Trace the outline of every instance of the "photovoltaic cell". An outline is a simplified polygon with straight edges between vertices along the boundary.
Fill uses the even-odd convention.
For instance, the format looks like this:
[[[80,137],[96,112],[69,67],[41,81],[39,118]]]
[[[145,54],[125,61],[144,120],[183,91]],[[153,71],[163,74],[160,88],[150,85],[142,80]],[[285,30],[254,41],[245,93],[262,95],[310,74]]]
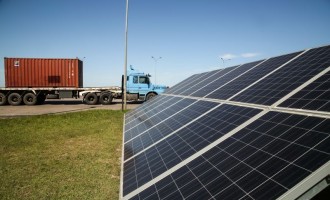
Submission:
[[[170,97],[169,95],[169,97],[160,102],[159,102],[151,108],[150,109],[146,108],[145,108],[139,112],[135,113],[134,114],[133,120],[129,120],[131,121],[125,123],[125,130],[127,131],[141,123],[146,121],[153,117],[156,114],[166,109],[171,109],[170,107],[184,99],[183,98],[175,97]],[[175,112],[175,110],[172,111]]]
[[[290,60],[302,52],[297,52],[295,53],[294,53],[277,57],[271,58],[262,63],[244,74],[228,84],[221,86],[216,90],[210,94],[206,96],[207,98],[224,99],[228,99],[242,90],[261,78],[277,68]]]
[[[226,73],[226,70],[215,70],[217,71],[212,71],[207,74],[205,78],[200,79],[200,82],[196,84],[189,87],[186,87],[188,88],[179,94],[181,95],[185,95],[187,96],[193,93],[202,87],[213,81],[222,76]]]
[[[202,117],[193,123],[182,129],[178,133],[174,134],[124,163],[124,175],[124,195],[125,195],[166,171],[198,151],[221,137],[261,111],[257,109],[226,105],[221,105],[221,106],[212,111],[207,115]]]
[[[134,119],[137,116],[133,116],[136,114],[143,111],[150,106],[150,108],[153,108],[153,106],[160,102],[164,102],[162,101],[168,99],[172,98],[171,96],[167,96],[159,95],[154,98],[153,98],[145,104],[143,104],[135,109],[130,111],[129,112],[125,114],[125,121],[126,123]]]
[[[330,112],[330,99],[329,101],[330,93],[330,72],[327,72],[327,73],[316,80],[288,99],[278,106],[283,107],[285,107],[302,109],[322,111]]]
[[[167,103],[172,102],[172,104],[183,99],[183,98],[174,97],[172,96],[167,96],[159,95],[154,98],[151,99],[149,103],[149,100],[148,103],[144,104],[143,105],[138,107],[139,109],[135,110],[129,112],[127,116],[125,113],[125,123],[131,123],[142,115],[144,115],[151,112],[154,112],[160,108],[157,107],[161,107],[165,104],[169,104]],[[157,98],[158,99],[154,101],[155,98]],[[143,108],[141,109],[139,108]]]
[[[294,186],[311,173],[330,159],[329,144],[329,130],[327,130],[325,124],[330,124],[330,120],[326,119],[274,112],[269,112],[251,124],[189,163],[169,175],[132,198],[133,199],[139,199],[158,196],[159,199],[163,199],[174,198],[172,194],[176,194],[176,199],[194,199],[198,197],[220,199],[275,199]],[[287,126],[287,129],[277,130],[276,126]],[[162,190],[168,187],[172,188],[164,194]],[[300,135],[293,129],[293,127],[300,130]],[[314,141],[310,143],[305,142],[310,139]],[[270,130],[264,130],[267,125]],[[188,187],[195,188],[189,191]],[[258,141],[263,141],[261,145]],[[317,135],[316,140],[314,135]]]
[[[210,72],[203,72],[205,73],[198,74],[191,79],[190,78],[189,84],[186,84],[179,87],[175,90],[172,90],[170,94],[174,94],[177,95],[186,90],[187,88],[188,87],[196,84],[200,82],[203,78],[207,77],[206,75]]]
[[[125,130],[127,130],[132,126],[140,121],[140,117],[147,114],[151,112],[154,113],[161,107],[164,105],[162,104],[167,104],[169,100],[172,100],[173,103],[172,104],[176,101],[178,101],[182,99],[183,98],[178,98],[171,96],[165,96],[159,95],[161,96],[156,96],[156,97],[151,99],[150,102],[148,100],[148,104],[143,104],[136,109],[133,110],[126,114],[125,115]]]
[[[153,98],[146,103],[143,104],[136,109],[132,110],[125,114],[125,130],[129,130],[131,128],[135,126],[143,120],[144,120],[165,108],[174,104],[183,99],[183,98],[176,97],[172,96],[167,96],[159,95],[154,98]]]
[[[195,74],[182,81],[170,88],[168,88],[165,92],[165,94],[171,94],[171,93],[179,88],[186,86],[184,85],[189,85],[190,83],[191,82],[196,78],[198,77],[198,74]]]
[[[227,68],[222,71],[225,71],[229,73],[225,74],[219,78],[204,87],[201,88],[195,92],[190,95],[192,96],[199,97],[203,97],[209,94],[220,87],[226,84],[234,79],[238,76],[244,73],[248,70],[249,70],[261,62],[263,61],[255,61],[255,62],[244,64],[240,66],[231,68]],[[226,69],[228,70],[232,70],[230,71],[226,71]]]
[[[329,66],[330,66],[330,46],[320,47],[321,48],[312,49],[308,51],[299,57],[251,87],[232,99],[234,101],[266,105],[271,105],[313,77]]]
[[[229,67],[222,70],[221,71],[218,75],[219,76],[214,77],[214,79],[209,81],[209,83],[207,83],[199,88],[198,89],[199,93],[204,93],[206,94],[214,90],[214,88],[218,86],[219,85],[218,81],[219,81],[224,77],[226,77],[228,73],[229,73],[237,68],[237,66],[232,66],[234,67]],[[197,91],[193,91],[194,94]],[[200,94],[199,97],[202,97]],[[225,82],[224,80],[223,82]]]
[[[183,100],[173,103],[175,104],[170,105],[163,110],[162,111],[162,112],[156,115],[154,115],[148,118],[146,117],[145,119],[141,119],[141,123],[138,124],[132,128],[128,130],[125,129],[125,142],[129,140],[157,124],[174,114],[192,104],[197,101],[196,100],[190,99],[183,99]]]
[[[125,160],[133,156],[139,152],[150,146],[161,139],[165,137],[169,134],[195,119],[196,118],[204,114],[204,113],[218,105],[218,103],[209,102],[203,101],[198,101],[185,109],[177,113],[173,116],[163,121],[156,126],[144,132],[137,137],[125,143],[124,150],[124,158]]]

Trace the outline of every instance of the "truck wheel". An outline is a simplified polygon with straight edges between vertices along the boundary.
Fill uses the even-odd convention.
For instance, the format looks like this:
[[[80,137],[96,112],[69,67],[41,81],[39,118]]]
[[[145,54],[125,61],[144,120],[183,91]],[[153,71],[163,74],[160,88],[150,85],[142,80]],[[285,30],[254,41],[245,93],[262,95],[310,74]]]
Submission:
[[[86,95],[84,99],[86,103],[87,104],[89,105],[93,105],[97,104],[98,100],[98,98],[96,94],[92,92],[91,92],[87,94]]]
[[[16,106],[21,104],[22,102],[22,98],[20,94],[16,93],[11,93],[8,97],[8,103],[11,105]]]
[[[147,101],[151,99],[157,95],[158,94],[153,93],[149,93],[146,98],[146,102]]]
[[[7,99],[5,94],[1,93],[0,94],[0,106],[8,104],[7,103]]]
[[[103,92],[105,93],[101,93],[100,97],[99,102],[104,105],[108,105],[112,103],[112,94],[109,92]]]
[[[33,93],[28,93],[24,95],[23,100],[24,104],[27,105],[35,105],[37,102],[37,96]]]

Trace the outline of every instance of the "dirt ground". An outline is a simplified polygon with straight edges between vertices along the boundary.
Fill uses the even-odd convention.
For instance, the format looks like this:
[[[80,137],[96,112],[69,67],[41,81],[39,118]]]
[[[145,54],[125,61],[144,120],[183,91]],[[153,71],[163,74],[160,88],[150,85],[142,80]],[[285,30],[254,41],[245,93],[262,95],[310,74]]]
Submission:
[[[53,114],[71,112],[87,110],[94,109],[102,109],[117,110],[121,110],[122,108],[121,100],[114,100],[111,105],[87,105],[83,103],[81,99],[63,99],[59,100],[55,99],[48,99],[43,105],[25,106],[27,105],[14,106],[8,105],[4,106],[0,106],[0,118],[24,116],[40,115],[47,114]],[[128,102],[127,105],[127,109],[133,109],[142,104],[141,102]]]

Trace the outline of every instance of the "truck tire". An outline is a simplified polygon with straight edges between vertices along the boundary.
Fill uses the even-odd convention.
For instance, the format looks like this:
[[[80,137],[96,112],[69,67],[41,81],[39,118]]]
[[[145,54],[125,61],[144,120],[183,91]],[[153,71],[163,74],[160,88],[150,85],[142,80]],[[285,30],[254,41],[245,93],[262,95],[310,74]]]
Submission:
[[[33,93],[28,93],[24,95],[23,100],[24,104],[27,105],[35,105],[37,102],[37,96]]]
[[[93,105],[97,104],[98,100],[98,98],[96,94],[97,93],[91,92],[86,94],[84,99],[85,103],[89,105]]]
[[[112,103],[112,94],[109,92],[103,92],[105,93],[101,93],[99,100],[100,103],[104,105],[108,105]]]
[[[16,93],[11,93],[8,97],[8,103],[11,105],[16,106],[21,104],[22,102],[22,98],[20,94]]]
[[[1,93],[0,94],[0,106],[8,104],[7,103],[7,98],[5,94]]]
[[[146,97],[146,101],[150,100],[151,99],[157,95],[156,93],[149,93]]]

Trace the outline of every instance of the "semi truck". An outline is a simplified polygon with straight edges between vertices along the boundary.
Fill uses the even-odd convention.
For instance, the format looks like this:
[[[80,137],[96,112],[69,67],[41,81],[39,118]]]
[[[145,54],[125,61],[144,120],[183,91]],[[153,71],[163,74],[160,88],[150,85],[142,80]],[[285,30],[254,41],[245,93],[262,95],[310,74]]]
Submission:
[[[83,63],[80,59],[56,58],[8,58],[4,57],[5,79],[5,87],[0,87],[0,106],[5,105],[11,105],[15,106],[24,104],[31,105],[43,104],[47,98],[78,98],[82,97],[82,102],[90,105],[94,105],[99,103],[104,105],[111,104],[114,98],[122,98],[123,91],[121,87],[83,87]],[[155,85],[151,83],[149,74],[141,73],[131,67],[130,68],[125,79],[122,75],[122,83],[127,80],[127,101],[146,101],[161,93],[163,93],[167,87],[163,85]]]

